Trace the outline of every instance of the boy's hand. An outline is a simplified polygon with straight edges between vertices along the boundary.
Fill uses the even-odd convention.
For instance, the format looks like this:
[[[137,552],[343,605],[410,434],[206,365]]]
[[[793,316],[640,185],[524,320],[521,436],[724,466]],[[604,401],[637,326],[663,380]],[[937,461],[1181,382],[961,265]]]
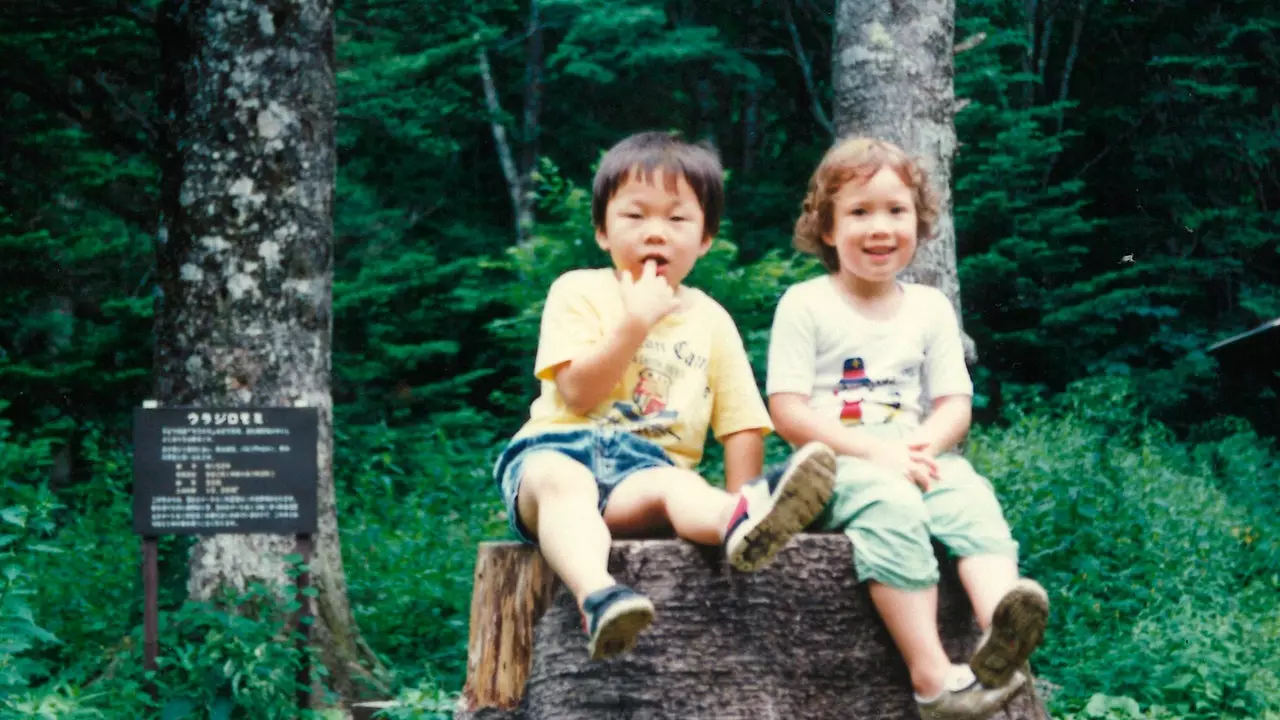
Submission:
[[[640,278],[634,280],[629,270],[624,270],[621,275],[621,294],[624,307],[630,317],[643,324],[647,331],[680,306],[674,291],[666,280],[656,275],[656,262],[651,260],[646,262]]]
[[[915,442],[913,443],[878,443],[865,459],[878,464],[904,476],[909,481],[916,485],[924,492],[928,492],[938,476],[937,465],[929,454],[927,443]]]

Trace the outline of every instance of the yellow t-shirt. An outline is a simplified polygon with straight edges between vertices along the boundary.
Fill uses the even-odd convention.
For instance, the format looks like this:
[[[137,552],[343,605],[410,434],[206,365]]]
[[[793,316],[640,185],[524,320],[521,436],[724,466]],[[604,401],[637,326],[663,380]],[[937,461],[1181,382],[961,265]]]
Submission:
[[[662,447],[677,466],[691,468],[701,460],[709,425],[717,439],[744,430],[773,430],[736,325],[723,307],[701,291],[686,287],[684,308],[667,316],[652,329],[608,397],[584,417],[568,409],[553,380],[558,365],[588,355],[596,345],[606,342],[625,317],[619,282],[612,269],[574,270],[561,276],[551,285],[542,316],[535,374],[541,381],[541,394],[531,406],[531,418],[517,434],[517,438],[547,431],[606,424],[646,438]]]

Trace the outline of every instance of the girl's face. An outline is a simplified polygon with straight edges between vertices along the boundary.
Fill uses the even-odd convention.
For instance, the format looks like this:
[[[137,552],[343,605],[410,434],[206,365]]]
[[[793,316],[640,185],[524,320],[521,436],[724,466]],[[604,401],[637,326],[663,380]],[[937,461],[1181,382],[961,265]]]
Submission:
[[[823,236],[823,241],[835,249],[840,261],[839,277],[846,282],[877,285],[894,283],[898,273],[910,263],[917,247],[917,215],[912,191],[891,168],[884,166],[865,182],[850,181],[844,184],[833,198],[833,226],[831,232]]]

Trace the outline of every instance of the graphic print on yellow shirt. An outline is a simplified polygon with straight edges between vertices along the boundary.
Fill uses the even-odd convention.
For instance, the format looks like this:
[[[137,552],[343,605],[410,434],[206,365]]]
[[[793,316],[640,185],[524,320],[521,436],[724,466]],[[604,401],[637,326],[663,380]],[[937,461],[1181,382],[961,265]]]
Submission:
[[[739,334],[725,310],[702,292],[686,288],[685,309],[669,315],[652,328],[611,393],[584,416],[573,412],[565,405],[554,380],[563,364],[588,355],[613,332],[625,318],[618,281],[611,270],[579,270],[564,274],[551,288],[543,314],[534,374],[542,381],[541,394],[532,405],[530,421],[516,434],[521,437],[545,431],[602,424],[649,439],[662,447],[677,465],[690,468],[700,460],[709,426],[718,437],[747,429],[772,429]]]
[[[656,428],[673,421],[679,416],[676,412],[666,409],[671,382],[671,377],[657,371],[645,368],[638,372],[638,379],[632,392],[632,403],[615,402],[613,408],[622,417],[631,422],[637,422],[651,418]]]
[[[613,426],[655,441],[665,438],[679,445],[690,439],[686,434],[700,431],[705,435],[708,418],[710,390],[707,373],[709,348],[696,347],[691,339],[684,338],[672,343],[663,337],[685,335],[687,322],[676,322],[670,327],[661,327],[656,334],[660,337],[647,339],[632,360],[620,388],[626,393],[625,399],[615,399],[602,405],[588,415],[588,419]]]

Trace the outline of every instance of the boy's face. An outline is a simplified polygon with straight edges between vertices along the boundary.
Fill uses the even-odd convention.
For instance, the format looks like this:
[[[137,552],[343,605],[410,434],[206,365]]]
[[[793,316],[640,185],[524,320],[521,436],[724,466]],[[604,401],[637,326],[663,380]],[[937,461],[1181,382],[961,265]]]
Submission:
[[[624,180],[606,206],[604,228],[596,231],[598,245],[610,254],[613,264],[618,271],[629,270],[634,278],[640,277],[646,262],[651,260],[656,263],[657,274],[667,280],[672,288],[677,288],[688,275],[697,259],[709,250],[712,239],[704,234],[704,216],[702,208],[692,188],[682,175],[676,178],[675,193],[665,189],[669,181],[663,170],[657,169],[650,177],[648,182],[638,178],[634,170]]]
[[[824,242],[836,249],[840,262],[839,274],[848,280],[858,280],[877,284],[895,281],[897,274],[911,262],[917,246],[917,218],[913,194],[893,170],[883,166],[866,182],[851,181],[844,184],[833,198],[833,227],[831,232],[823,237]]]

